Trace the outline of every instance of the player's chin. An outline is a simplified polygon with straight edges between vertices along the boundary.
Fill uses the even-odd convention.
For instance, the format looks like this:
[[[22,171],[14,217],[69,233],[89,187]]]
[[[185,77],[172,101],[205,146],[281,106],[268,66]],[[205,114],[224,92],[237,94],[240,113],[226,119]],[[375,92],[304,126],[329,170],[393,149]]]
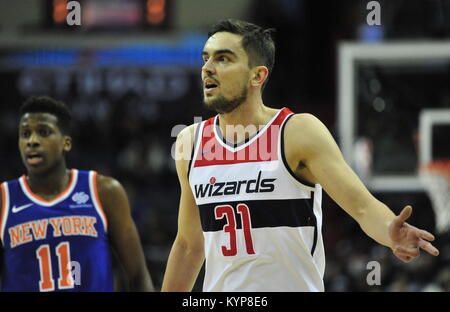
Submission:
[[[44,173],[48,171],[50,166],[46,163],[44,162],[37,164],[30,164],[26,162],[24,164],[26,168],[28,173],[32,174],[37,175]]]
[[[210,109],[214,109],[214,97],[212,96],[206,96],[206,94],[203,100],[203,103],[205,107]]]
[[[216,95],[214,94],[208,93],[204,93],[203,98],[203,99],[205,103],[206,106],[207,104],[212,102],[216,97]]]

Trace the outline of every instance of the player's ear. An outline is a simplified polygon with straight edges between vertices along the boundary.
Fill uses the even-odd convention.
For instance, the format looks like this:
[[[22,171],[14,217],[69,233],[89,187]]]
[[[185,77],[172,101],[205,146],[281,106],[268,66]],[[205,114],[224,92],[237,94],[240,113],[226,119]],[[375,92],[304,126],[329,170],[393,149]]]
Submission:
[[[257,66],[252,69],[251,78],[251,86],[256,87],[260,86],[261,87],[267,79],[269,74],[269,71],[267,67],[265,66]]]
[[[64,142],[63,149],[65,153],[69,152],[72,148],[72,138],[69,136],[64,136]]]

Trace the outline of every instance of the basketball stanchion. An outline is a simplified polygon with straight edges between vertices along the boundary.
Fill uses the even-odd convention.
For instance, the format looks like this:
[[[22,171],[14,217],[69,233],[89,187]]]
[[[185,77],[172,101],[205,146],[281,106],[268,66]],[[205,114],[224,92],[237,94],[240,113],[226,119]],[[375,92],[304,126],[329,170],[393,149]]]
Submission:
[[[450,230],[450,160],[445,160],[433,161],[427,164],[423,165],[419,168],[419,175],[424,187],[430,198],[436,217],[436,232],[441,234]]]

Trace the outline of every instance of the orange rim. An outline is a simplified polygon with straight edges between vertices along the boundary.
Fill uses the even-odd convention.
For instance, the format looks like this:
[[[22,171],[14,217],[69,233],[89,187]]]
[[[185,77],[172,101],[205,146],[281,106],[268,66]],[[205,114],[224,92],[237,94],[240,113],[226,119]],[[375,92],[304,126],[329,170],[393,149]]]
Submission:
[[[450,177],[450,160],[437,160],[421,166],[419,170],[423,172],[432,173],[446,175]]]

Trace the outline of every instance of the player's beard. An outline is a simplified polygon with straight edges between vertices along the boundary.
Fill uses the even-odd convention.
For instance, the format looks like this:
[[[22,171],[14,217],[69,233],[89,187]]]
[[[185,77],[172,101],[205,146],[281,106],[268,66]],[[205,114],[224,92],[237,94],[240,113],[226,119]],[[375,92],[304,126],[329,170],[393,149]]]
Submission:
[[[246,86],[242,88],[242,90],[241,94],[240,94],[234,98],[230,99],[226,99],[223,95],[221,95],[214,99],[210,100],[208,100],[204,99],[204,106],[209,109],[213,110],[220,114],[223,114],[231,112],[238,107],[247,100],[247,94],[248,90]]]

